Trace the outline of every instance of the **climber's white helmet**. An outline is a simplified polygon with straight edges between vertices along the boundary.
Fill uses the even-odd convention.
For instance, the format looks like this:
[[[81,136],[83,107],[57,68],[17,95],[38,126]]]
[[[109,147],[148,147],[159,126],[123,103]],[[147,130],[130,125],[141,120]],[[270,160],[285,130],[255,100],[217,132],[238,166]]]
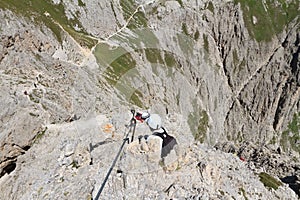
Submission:
[[[150,117],[150,114],[147,112],[143,112],[141,116],[141,119],[145,120],[146,119]]]
[[[160,129],[162,125],[162,121],[160,116],[157,114],[151,114],[150,117],[149,117],[145,120],[147,124],[151,129],[155,130]]]

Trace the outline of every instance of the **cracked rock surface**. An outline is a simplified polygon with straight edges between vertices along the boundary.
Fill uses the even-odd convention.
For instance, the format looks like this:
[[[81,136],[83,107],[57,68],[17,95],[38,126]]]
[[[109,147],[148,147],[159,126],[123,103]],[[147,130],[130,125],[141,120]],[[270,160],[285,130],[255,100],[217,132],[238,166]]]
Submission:
[[[0,183],[1,199],[91,199],[95,196],[124,138],[125,125],[131,118],[130,109],[145,110],[160,114],[168,133],[176,138],[178,145],[164,160],[160,160],[161,141],[153,136],[148,140],[138,141],[139,136],[144,137],[152,134],[145,124],[137,123],[134,142],[126,145],[103,192],[103,199],[293,199],[299,198],[300,106],[300,66],[299,61],[300,43],[299,2],[294,0],[283,3],[279,1],[271,2],[263,1],[253,5],[244,1],[194,1],[178,0],[170,1],[80,0],[76,1],[58,0],[28,1],[22,3],[0,2],[0,77]],[[266,177],[273,181],[266,182]]]

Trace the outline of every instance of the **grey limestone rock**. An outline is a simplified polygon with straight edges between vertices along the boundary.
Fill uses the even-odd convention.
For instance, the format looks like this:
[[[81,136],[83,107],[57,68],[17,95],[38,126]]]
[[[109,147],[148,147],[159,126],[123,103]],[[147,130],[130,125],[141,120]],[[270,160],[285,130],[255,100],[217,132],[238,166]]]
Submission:
[[[0,111],[0,199],[91,199],[95,196],[105,176],[124,137],[125,126],[131,118],[130,109],[145,110],[160,114],[169,134],[175,137],[178,144],[162,163],[160,156],[161,140],[153,136],[149,136],[149,141],[138,141],[138,136],[151,135],[145,124],[137,123],[135,140],[126,146],[104,190],[102,199],[296,199],[299,194],[299,126],[300,121],[299,56],[299,2],[263,1],[252,5],[245,1],[190,1],[182,0],[166,1],[82,0],[74,1],[49,1],[16,3],[6,2],[0,3]],[[272,176],[276,186],[269,188],[263,180],[265,173]]]

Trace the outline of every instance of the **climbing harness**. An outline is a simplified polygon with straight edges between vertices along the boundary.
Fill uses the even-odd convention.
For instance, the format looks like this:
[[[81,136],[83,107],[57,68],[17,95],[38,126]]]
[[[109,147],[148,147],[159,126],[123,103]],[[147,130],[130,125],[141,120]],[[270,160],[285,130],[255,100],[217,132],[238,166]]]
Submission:
[[[102,191],[103,191],[105,185],[116,163],[121,153],[126,142],[130,143],[129,142],[129,134],[132,133],[131,139],[131,143],[132,142],[134,138],[135,128],[136,126],[135,111],[136,110],[132,109],[131,112],[133,116],[132,117],[130,121],[130,122],[129,126],[126,126],[126,128],[130,127],[129,128],[121,146],[108,172],[95,198],[95,200],[98,200]]]
[[[163,158],[167,156],[170,152],[173,148],[174,150],[174,146],[177,145],[177,141],[176,140],[173,136],[169,135],[168,134],[165,129],[165,128],[162,127],[163,132],[162,133],[156,132],[155,132],[152,134],[159,137],[163,140],[162,145],[161,158]]]

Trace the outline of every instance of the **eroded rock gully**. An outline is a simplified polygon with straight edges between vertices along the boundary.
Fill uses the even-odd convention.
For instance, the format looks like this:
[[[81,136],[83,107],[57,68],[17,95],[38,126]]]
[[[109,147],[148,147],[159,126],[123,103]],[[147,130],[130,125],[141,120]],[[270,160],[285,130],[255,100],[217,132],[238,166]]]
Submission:
[[[272,15],[273,9],[281,9],[280,4],[261,5],[265,10],[256,13],[254,8],[242,1],[122,1],[43,1],[39,4],[33,4],[28,11],[34,13],[30,18],[19,9],[18,4],[0,3],[0,48],[0,87],[1,91],[0,128],[0,190],[6,199],[91,199],[99,187],[123,136],[124,125],[130,117],[127,111],[134,106],[137,110],[148,109],[161,115],[168,130],[178,139],[179,147],[164,163],[157,161],[155,156],[160,148],[147,151],[135,143],[129,145],[119,163],[117,171],[113,173],[104,197],[109,198],[155,199],[188,198],[296,199],[299,194],[299,127],[300,119],[299,15],[293,15],[293,7],[300,5],[291,0],[289,16],[295,16],[278,31],[279,23],[273,27],[268,38],[261,39],[264,31],[260,29],[264,18],[260,14]],[[275,187],[270,189],[259,177],[260,172],[274,176]],[[147,127],[139,123],[136,134],[149,134]],[[47,6],[46,12],[37,6]],[[107,124],[113,129],[106,130]],[[283,185],[278,184],[279,177]]]

